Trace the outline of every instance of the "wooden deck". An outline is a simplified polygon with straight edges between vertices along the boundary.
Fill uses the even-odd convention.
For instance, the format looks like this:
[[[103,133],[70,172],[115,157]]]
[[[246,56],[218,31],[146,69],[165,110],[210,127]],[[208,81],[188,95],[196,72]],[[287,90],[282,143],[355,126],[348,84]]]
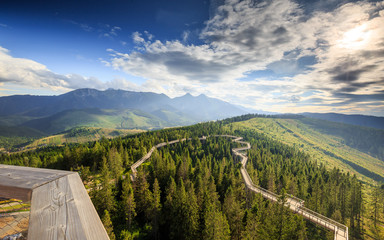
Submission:
[[[89,197],[77,172],[24,167],[5,165],[0,165],[0,197],[15,198],[25,201],[31,201],[31,208],[29,220],[28,235],[28,239],[33,240],[52,240],[71,239],[104,240],[109,238],[99,217]]]

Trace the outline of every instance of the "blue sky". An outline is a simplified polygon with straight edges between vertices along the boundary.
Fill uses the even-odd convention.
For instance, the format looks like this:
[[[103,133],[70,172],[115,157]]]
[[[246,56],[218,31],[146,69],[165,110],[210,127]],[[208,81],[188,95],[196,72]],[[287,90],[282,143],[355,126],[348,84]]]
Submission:
[[[179,96],[188,92],[194,95],[203,94],[250,108],[281,112],[327,112],[358,113],[384,116],[384,5],[384,1],[349,1],[329,0],[315,1],[271,0],[265,1],[243,0],[181,0],[153,1],[145,0],[73,1],[45,0],[33,1],[3,0],[0,4],[0,95],[27,94],[60,94],[79,88],[89,87],[100,89],[110,88],[164,93],[171,97]]]

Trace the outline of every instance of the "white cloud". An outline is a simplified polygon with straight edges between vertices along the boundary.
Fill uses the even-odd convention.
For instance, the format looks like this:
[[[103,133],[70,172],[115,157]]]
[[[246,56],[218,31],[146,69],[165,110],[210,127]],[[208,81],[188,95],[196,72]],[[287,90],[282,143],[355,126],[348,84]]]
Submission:
[[[101,36],[106,37],[112,39],[113,39],[118,36],[118,32],[120,32],[122,30],[121,27],[117,26],[111,26],[108,24],[100,24],[100,29],[97,31],[101,33]]]
[[[29,59],[19,58],[12,57],[8,50],[0,46],[0,86],[5,83],[14,84],[21,86],[27,86],[32,88],[49,89],[59,92],[64,92],[75,89],[82,88],[95,88],[99,89],[116,88],[128,90],[138,90],[138,86],[124,79],[114,79],[108,82],[103,82],[94,77],[86,77],[76,74],[69,74],[63,75],[52,72],[44,65]]]
[[[267,6],[250,6],[251,1],[235,1],[218,8],[216,16],[207,22],[207,26],[201,34],[201,38],[205,40],[207,44],[199,45],[185,45],[178,40],[162,42],[157,40],[151,41],[152,37],[146,37],[136,31],[132,36],[137,49],[129,54],[117,54],[111,61],[113,66],[133,74],[155,80],[161,78],[160,80],[183,80],[203,83],[229,81],[245,77],[245,72],[265,69],[266,65],[282,58],[285,52],[296,49],[301,36],[291,33],[295,27],[293,23],[298,22],[301,11],[296,4],[283,0],[278,0]],[[184,34],[184,42],[188,35]]]
[[[319,10],[312,11],[310,15],[306,15],[303,7],[292,1],[278,0],[259,2],[251,0],[227,0],[221,6],[218,0],[211,13],[215,13],[207,22],[199,37],[206,43],[200,45],[186,44],[187,34],[184,34],[182,41],[176,40],[162,42],[149,36],[147,32],[141,34],[137,32],[132,35],[136,48],[129,53],[114,52],[109,62],[110,66],[128,73],[148,79],[148,83],[157,90],[172,95],[180,95],[187,89],[211,94],[216,97],[238,103],[253,101],[249,104],[268,107],[285,110],[293,106],[301,109],[311,106],[329,110],[332,104],[337,108],[343,109],[347,106],[355,106],[360,101],[375,103],[384,95],[384,77],[379,78],[384,70],[384,29],[383,2],[356,2],[343,4],[332,10],[324,11],[324,6]],[[253,71],[264,70],[268,68],[273,70],[277,73],[293,75],[285,78],[279,77],[275,81],[249,78],[247,74]],[[299,67],[298,60],[305,56],[316,56],[316,62],[306,68]],[[310,93],[316,89],[317,94]]]

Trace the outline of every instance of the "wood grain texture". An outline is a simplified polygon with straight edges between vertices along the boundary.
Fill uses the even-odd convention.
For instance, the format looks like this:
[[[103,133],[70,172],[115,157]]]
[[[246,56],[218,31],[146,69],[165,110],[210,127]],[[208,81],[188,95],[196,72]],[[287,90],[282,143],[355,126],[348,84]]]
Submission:
[[[79,221],[75,223],[77,224],[80,222],[86,235],[86,239],[92,240],[93,239],[98,240],[109,239],[108,235],[91,201],[78,174],[76,173],[67,176],[71,184],[70,185],[71,190],[74,197],[74,203],[80,217]]]
[[[57,179],[35,189],[32,194],[30,222],[28,233],[28,239],[48,239],[52,240],[71,239],[94,239],[96,240],[109,239],[107,234],[77,172]]]
[[[106,240],[109,238],[99,217],[90,199],[78,174],[74,172],[26,167],[4,165],[0,165],[0,197],[9,197],[21,199],[25,201],[31,200],[31,208],[28,235],[28,240],[58,240],[63,239]]]
[[[9,186],[2,186],[1,183],[1,178],[0,180],[0,197],[7,198],[12,198],[21,200],[25,202],[26,202],[30,201],[31,197],[32,191],[31,189],[22,188]]]
[[[20,199],[24,201],[29,201],[31,197],[31,192],[33,189],[50,181],[52,181],[58,178],[72,173],[73,172],[56,170],[38,168],[22,167],[18,166],[4,165],[0,164],[0,197],[11,197]],[[14,189],[14,194],[15,195],[11,196],[8,194],[12,194],[12,189]]]

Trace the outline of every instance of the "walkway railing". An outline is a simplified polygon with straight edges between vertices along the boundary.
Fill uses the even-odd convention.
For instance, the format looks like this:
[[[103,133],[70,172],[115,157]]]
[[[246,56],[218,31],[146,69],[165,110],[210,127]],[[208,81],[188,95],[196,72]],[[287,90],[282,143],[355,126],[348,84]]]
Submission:
[[[318,213],[303,206],[305,201],[291,195],[287,195],[287,200],[285,204],[289,208],[309,220],[335,232],[335,240],[348,240],[348,227],[332,219],[326,217]],[[241,142],[239,138],[235,136],[229,136],[227,137],[236,138],[232,141],[248,145],[246,147],[236,148],[232,150],[234,154],[242,159],[242,167],[241,172],[244,180],[248,188],[253,191],[257,193],[261,193],[264,197],[273,201],[278,201],[280,196],[263,188],[259,186],[254,185],[248,173],[245,169],[248,157],[243,154],[239,153],[239,152],[250,148],[250,144],[247,142]]]

